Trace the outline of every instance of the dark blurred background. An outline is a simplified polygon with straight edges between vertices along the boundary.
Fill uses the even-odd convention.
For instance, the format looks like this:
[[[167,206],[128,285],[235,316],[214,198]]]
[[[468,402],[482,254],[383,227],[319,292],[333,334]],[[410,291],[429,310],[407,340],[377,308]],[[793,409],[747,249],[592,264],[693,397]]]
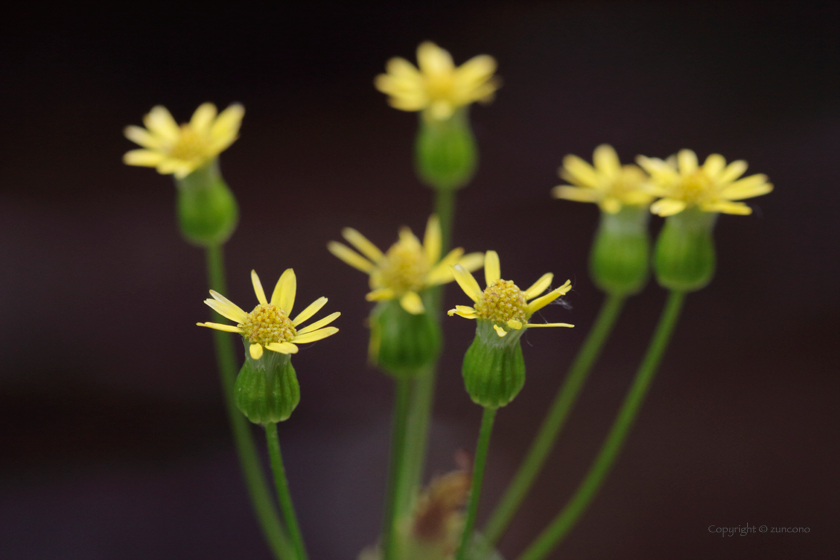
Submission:
[[[184,122],[201,102],[242,102],[247,110],[239,140],[222,157],[223,170],[241,205],[242,223],[227,247],[230,298],[246,307],[253,301],[248,272],[254,267],[269,284],[288,266],[298,272],[300,302],[328,295],[328,311],[342,310],[339,336],[305,348],[295,359],[303,394],[299,409],[279,430],[301,522],[313,559],[350,559],[378,537],[384,488],[393,383],[366,365],[366,278],[326,253],[325,244],[351,225],[385,249],[404,223],[421,233],[433,196],[413,176],[411,155],[417,115],[392,110],[371,83],[391,55],[413,59],[417,43],[430,38],[451,51],[457,63],[484,52],[497,58],[504,85],[493,104],[471,111],[483,161],[474,182],[459,194],[454,241],[468,250],[497,249],[506,275],[525,285],[547,270],[574,283],[569,310],[550,308],[550,320],[573,322],[575,330],[532,331],[525,340],[529,379],[519,398],[499,414],[489,459],[483,516],[501,495],[603,298],[587,278],[587,255],[598,208],[549,198],[562,157],[571,152],[589,159],[597,143],[612,143],[626,162],[637,154],[663,157],[685,147],[747,161],[776,185],[774,193],[751,201],[752,217],[722,216],[716,229],[719,269],[711,286],[689,298],[670,350],[616,468],[582,521],[552,558],[835,558],[838,550],[838,286],[840,100],[837,3],[427,2],[360,5],[297,3],[271,9],[126,6],[111,10],[33,10],[4,16],[0,141],[0,557],[11,559],[269,559],[251,511],[227,428],[209,334],[193,325],[207,317],[203,253],[181,241],[174,219],[172,179],[120,163],[132,145],[121,133],[159,103]],[[654,284],[630,303],[578,403],[549,466],[500,549],[513,559],[567,500],[596,453],[642,355],[666,294]],[[451,470],[456,450],[473,450],[481,413],[463,391],[459,361],[472,336],[472,322],[450,318],[439,381],[428,475]],[[720,538],[708,526],[808,526],[810,533]],[[448,291],[447,303],[464,302],[456,287]]]

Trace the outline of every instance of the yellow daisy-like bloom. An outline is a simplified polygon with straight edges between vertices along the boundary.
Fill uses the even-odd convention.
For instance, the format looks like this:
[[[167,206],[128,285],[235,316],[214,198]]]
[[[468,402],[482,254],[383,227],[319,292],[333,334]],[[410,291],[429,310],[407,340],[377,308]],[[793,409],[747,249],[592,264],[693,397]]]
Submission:
[[[679,152],[676,158],[671,157],[667,160],[638,156],[637,161],[651,176],[651,182],[648,187],[651,194],[661,198],[651,205],[651,211],[661,216],[674,215],[690,207],[696,207],[705,212],[720,212],[730,214],[749,215],[753,210],[740,200],[762,195],[772,191],[773,185],[767,182],[767,175],[759,174],[739,179],[747,169],[747,163],[742,160],[734,161],[727,165],[724,157],[718,154],[710,154],[703,165],[699,166],[696,154],[692,150],[684,149]]]
[[[473,307],[459,305],[448,311],[448,316],[457,315],[469,319],[491,320],[498,337],[505,337],[510,329],[518,330],[535,327],[574,327],[566,323],[528,323],[529,319],[537,311],[570,291],[572,286],[568,280],[561,286],[539,297],[550,285],[554,275],[548,272],[541,277],[527,290],[523,291],[511,281],[501,279],[499,257],[495,251],[487,251],[484,264],[485,278],[487,287],[482,291],[472,274],[463,267],[457,265],[453,267],[454,278],[463,290],[474,302]]]
[[[450,269],[457,264],[467,270],[476,270],[482,266],[485,256],[479,252],[465,255],[462,248],[453,249],[441,260],[441,230],[438,218],[433,215],[428,220],[423,243],[406,226],[400,230],[399,239],[385,254],[354,228],[345,228],[341,234],[359,253],[338,242],[330,242],[327,247],[331,253],[349,265],[371,276],[369,282],[371,290],[365,298],[369,301],[398,299],[403,309],[412,314],[424,313],[424,307],[420,294],[424,289],[450,282],[454,279]]]
[[[403,58],[397,57],[390,59],[386,65],[386,74],[381,74],[376,77],[374,83],[376,88],[389,96],[389,102],[392,107],[406,111],[423,111],[433,119],[442,120],[448,119],[458,107],[464,106],[476,101],[487,102],[491,101],[495,92],[500,86],[499,80],[492,76],[496,69],[496,61],[490,55],[481,55],[474,57],[459,67],[455,67],[450,53],[427,40],[418,46],[417,53],[418,68]]]
[[[560,177],[572,184],[557,186],[552,191],[552,196],[573,201],[597,203],[603,211],[612,214],[619,212],[623,205],[645,206],[653,200],[653,196],[645,190],[645,185],[648,180],[646,173],[636,165],[622,165],[612,145],[603,144],[596,148],[593,155],[594,167],[576,155],[568,155],[564,157],[563,164],[559,171]]]
[[[162,106],[156,106],[143,118],[146,128],[131,125],[125,129],[124,133],[127,138],[144,148],[130,151],[125,154],[123,160],[128,165],[155,167],[160,174],[174,174],[176,178],[183,178],[212,160],[236,140],[245,109],[239,104],[233,104],[217,116],[217,108],[212,103],[203,103],[194,113],[189,123],[178,125],[168,110]]]
[[[291,320],[291,314],[296,294],[296,277],[292,269],[287,269],[281,276],[274,289],[270,302],[267,299],[259,278],[255,271],[250,272],[253,285],[259,304],[248,314],[219,293],[209,290],[212,298],[204,301],[207,305],[226,318],[237,323],[237,326],[207,322],[196,325],[227,332],[239,333],[250,342],[249,353],[254,360],[260,359],[265,349],[283,354],[293,354],[298,352],[298,344],[314,342],[335,334],[339,329],[326,326],[340,316],[339,312],[333,313],[303,328],[299,326],[320,310],[328,301],[326,297],[320,297]]]

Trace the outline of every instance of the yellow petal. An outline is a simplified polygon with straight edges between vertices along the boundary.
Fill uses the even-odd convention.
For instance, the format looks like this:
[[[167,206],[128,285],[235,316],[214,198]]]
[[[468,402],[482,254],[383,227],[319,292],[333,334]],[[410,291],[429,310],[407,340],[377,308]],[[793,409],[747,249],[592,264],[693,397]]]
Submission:
[[[245,111],[241,104],[234,103],[220,113],[213,123],[210,129],[210,136],[217,142],[228,145],[234,141],[238,134]]]
[[[566,294],[571,288],[571,284],[568,280],[560,287],[555,289],[541,297],[533,300],[527,305],[527,312],[529,317],[538,310],[544,307],[559,297]]]
[[[449,119],[454,112],[454,107],[452,102],[448,100],[434,100],[428,108],[428,113],[433,120],[442,121]]]
[[[197,323],[197,326],[208,327],[217,330],[228,332],[238,333],[242,334],[242,331],[238,326],[228,325],[210,322],[205,322],[203,323]]]
[[[614,214],[618,213],[622,209],[622,205],[621,201],[617,199],[612,197],[608,197],[599,202],[599,206],[603,211],[609,214]]]
[[[561,177],[577,185],[594,188],[598,188],[599,184],[599,180],[595,169],[588,163],[579,157],[574,155],[566,155],[563,160],[563,167],[561,170]]]
[[[585,187],[578,187],[566,185],[561,185],[553,188],[551,192],[551,197],[586,203],[598,202],[601,197],[601,193],[593,188]]]
[[[144,149],[136,149],[125,153],[123,157],[123,162],[128,165],[148,167],[157,167],[165,158],[164,154]]]
[[[500,270],[500,263],[498,255],[496,252],[491,250],[486,252],[484,264],[485,277],[486,285],[488,286],[501,279]]]
[[[322,308],[327,302],[329,298],[321,297],[304,309],[301,313],[297,315],[292,322],[294,326],[296,326],[310,318]]]
[[[531,286],[523,294],[527,300],[533,299],[545,291],[550,285],[553,280],[553,273],[547,273],[542,276]]]
[[[494,324],[493,327],[499,337],[503,337],[507,335],[507,331],[506,331],[498,325]]]
[[[722,201],[718,201],[699,205],[700,209],[707,212],[718,212],[737,215],[748,215],[752,213],[752,209],[742,202]]]
[[[476,319],[477,315],[474,311],[468,312],[460,311],[456,309],[452,309],[446,313],[450,316],[457,315],[464,318],[469,319]]]
[[[466,270],[471,272],[481,268],[484,264],[485,254],[478,252],[465,255],[458,260],[458,264]]]
[[[145,148],[153,150],[159,149],[165,142],[161,139],[153,135],[145,129],[137,126],[129,126],[124,129],[124,134],[128,139]]]
[[[451,267],[457,264],[461,264],[460,260],[463,253],[463,248],[456,248],[451,251],[436,265],[432,269],[426,276],[426,285],[432,286],[450,282],[454,279],[451,271]],[[483,261],[483,253],[482,255],[482,263]]]
[[[256,296],[260,304],[266,305],[268,302],[265,295],[263,287],[257,274],[253,269],[251,275],[252,283]],[[272,298],[272,302],[274,305],[274,295]]]
[[[425,232],[423,245],[425,253],[428,259],[428,263],[432,265],[438,262],[441,256],[442,238],[441,226],[437,215],[431,215],[428,220]]]
[[[440,76],[453,73],[454,65],[450,53],[429,41],[425,41],[418,46],[417,53],[417,59],[420,72],[426,75]]]
[[[204,103],[195,110],[190,121],[190,126],[193,130],[202,135],[209,135],[211,126],[217,114],[217,109],[215,105],[211,103]]]
[[[684,210],[687,205],[684,201],[670,198],[663,198],[653,203],[650,208],[651,212],[660,216],[665,217],[676,214]]]
[[[475,89],[491,78],[497,67],[497,64],[494,58],[488,55],[479,55],[472,58],[460,66],[456,71],[456,77],[461,87],[465,89]]]
[[[293,338],[291,342],[298,344],[315,342],[330,336],[338,332],[338,329],[334,327],[328,327],[315,331],[306,333],[302,335],[298,335]]]
[[[516,330],[520,330],[524,327],[521,321],[514,319],[509,319],[506,324],[510,327]]]
[[[347,264],[367,274],[371,274],[375,269],[374,264],[341,243],[335,242],[328,242],[328,249],[332,254],[340,259]]]
[[[732,162],[724,169],[719,178],[720,182],[725,184],[734,181],[744,173],[748,166],[747,162],[743,160],[737,160]]]
[[[342,314],[339,312],[335,312],[311,324],[304,328],[297,331],[297,334],[300,335],[308,333],[319,329],[326,326],[332,322]]]
[[[698,162],[696,154],[692,150],[684,149],[679,151],[677,155],[678,167],[681,175],[686,176],[697,172]]]
[[[290,316],[294,305],[296,294],[296,277],[294,271],[290,268],[285,271],[280,277],[272,295],[272,304],[277,306],[285,312],[287,316]]]
[[[566,327],[571,328],[575,325],[564,323],[539,323],[535,324],[533,323],[529,323],[525,326],[528,328],[543,327]]]
[[[618,178],[621,172],[621,165],[617,154],[613,147],[607,144],[601,144],[595,150],[593,156],[593,161],[595,169],[610,179],[614,180]]]
[[[482,294],[483,293],[475,279],[471,273],[459,265],[457,265],[451,269],[455,278],[455,279],[464,292],[474,301],[477,301]]]
[[[352,228],[344,228],[342,232],[343,237],[360,252],[366,257],[375,263],[381,260],[385,256],[377,247],[358,231]]]
[[[155,106],[148,114],[144,116],[144,123],[147,129],[155,135],[168,141],[174,143],[180,138],[180,128],[168,110],[162,106]]]
[[[278,353],[285,354],[294,354],[298,352],[298,348],[296,345],[289,342],[284,342],[280,343],[274,342],[276,343],[270,343],[266,345],[267,349]]]
[[[720,194],[724,198],[731,200],[741,200],[766,194],[772,191],[773,187],[771,183],[767,183],[767,176],[759,173],[736,181],[722,190]]]
[[[425,310],[422,300],[416,292],[409,291],[400,298],[400,304],[403,309],[414,315],[422,314]]]
[[[236,306],[227,305],[211,299],[205,300],[205,304],[224,317],[238,323],[242,323],[248,315]]]
[[[256,360],[260,359],[263,354],[263,349],[262,345],[258,344],[251,344],[249,348],[250,354],[252,358]]]
[[[706,175],[714,180],[721,174],[726,165],[725,158],[719,154],[710,154],[707,158],[703,165],[703,170]]]
[[[368,301],[381,301],[393,299],[396,295],[392,288],[382,288],[380,289],[373,290],[367,294],[366,293],[365,299]]]

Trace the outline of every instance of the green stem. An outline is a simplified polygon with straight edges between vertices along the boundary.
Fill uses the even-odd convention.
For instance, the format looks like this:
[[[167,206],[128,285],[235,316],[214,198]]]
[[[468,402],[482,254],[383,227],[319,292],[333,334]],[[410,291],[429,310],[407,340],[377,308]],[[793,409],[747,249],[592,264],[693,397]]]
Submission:
[[[401,560],[400,548],[402,543],[399,537],[398,526],[401,512],[397,509],[400,490],[405,488],[406,464],[406,431],[408,420],[408,411],[411,392],[411,380],[406,378],[397,378],[396,383],[396,389],[392,435],[384,520],[382,548],[385,560]]]
[[[456,560],[466,560],[476,520],[485,466],[495,414],[497,409],[493,408],[484,408],[478,442],[475,455],[470,495],[466,515],[465,526]]]
[[[568,371],[565,381],[558,391],[537,435],[510,485],[485,526],[484,535],[489,542],[494,544],[502,537],[514,515],[536,479],[556,441],[588,375],[615,323],[625,301],[625,295],[607,295],[596,320]]]
[[[669,297],[645,356],[614,423],[594,463],[571,499],[563,509],[518,560],[542,560],[559,544],[588,506],[596,494],[617,457],[639,411],[668,343],[679,316],[685,296],[684,292],[671,291]]]
[[[276,423],[267,423],[265,428],[270,461],[274,476],[278,499],[295,552],[297,560],[306,560],[307,556],[301,532],[299,527],[288,487],[288,483],[282,459]]]
[[[270,499],[270,493],[259,460],[249,423],[236,407],[234,400],[234,387],[237,369],[232,341],[226,333],[213,330],[214,343],[226,409],[240,464],[254,511],[264,536],[275,558],[279,560],[290,560],[294,557],[288,538],[283,529],[275,506]],[[207,265],[210,287],[221,294],[226,292],[222,250],[221,246],[207,248]],[[213,312],[213,320],[218,321],[222,318]]]
[[[395,491],[396,513],[400,517],[409,515],[415,490],[422,485],[422,480],[436,384],[436,364],[413,376],[406,428],[406,441],[401,466],[407,472],[399,478],[400,487]],[[451,245],[456,191],[435,189],[434,210],[439,219],[442,236],[442,254],[447,254]],[[433,289],[431,311],[438,318],[441,314],[443,291],[442,286]]]

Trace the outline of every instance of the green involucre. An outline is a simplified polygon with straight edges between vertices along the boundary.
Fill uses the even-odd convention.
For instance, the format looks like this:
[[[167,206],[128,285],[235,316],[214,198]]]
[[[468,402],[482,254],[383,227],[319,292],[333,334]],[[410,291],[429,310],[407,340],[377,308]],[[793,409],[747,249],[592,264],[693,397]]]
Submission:
[[[474,174],[477,166],[477,151],[476,142],[470,126],[467,107],[463,107],[456,110],[450,118],[445,120],[437,120],[426,117],[421,112],[420,123],[415,144],[415,164],[417,173],[422,181],[435,189],[446,190],[459,189],[468,183]]]
[[[219,172],[216,160],[206,166],[195,171],[182,179],[176,179],[178,195],[177,210],[179,223],[182,234],[191,243],[205,247],[212,247],[224,243],[232,234],[238,222],[238,207],[235,198]]]
[[[604,292],[615,295],[632,295],[642,290],[647,282],[649,271],[649,253],[650,241],[647,227],[650,215],[647,207],[631,206],[624,206],[617,214],[602,212],[599,227],[596,233],[590,256],[590,273],[595,284]]]
[[[300,401],[299,384],[289,355],[266,350],[259,360],[254,360],[249,354],[246,343],[246,360],[241,369],[234,388],[235,401],[238,408],[251,422],[264,425],[279,422],[288,419]]]
[[[506,405],[514,399],[525,384],[525,366],[519,338],[524,330],[510,330],[505,337],[499,337],[493,328],[493,322],[478,318],[476,335],[464,358],[462,369],[465,387],[473,402],[487,408],[498,408]]]
[[[698,290],[706,286],[712,279],[715,269],[715,251],[712,235],[717,213],[703,212],[696,208],[690,208],[668,217],[656,243],[654,261],[654,267],[659,284],[663,287],[674,291],[689,292]]]
[[[440,351],[441,343],[441,332],[437,320],[427,312],[419,314],[411,314],[401,307],[398,300],[386,300],[378,303],[372,312],[370,322],[371,326],[370,359],[373,364],[390,374],[398,377],[413,376],[421,369],[429,366],[435,362]],[[428,298],[424,298],[426,308],[429,309]]]

